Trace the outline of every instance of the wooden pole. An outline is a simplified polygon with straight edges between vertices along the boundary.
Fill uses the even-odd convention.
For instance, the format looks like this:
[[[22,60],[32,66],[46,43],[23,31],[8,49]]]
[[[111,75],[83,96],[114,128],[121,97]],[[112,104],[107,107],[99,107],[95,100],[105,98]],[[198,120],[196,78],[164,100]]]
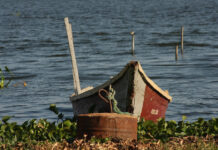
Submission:
[[[72,59],[72,70],[74,82],[74,87],[75,93],[76,95],[80,94],[81,91],[80,84],[79,76],[78,71],[76,60],[73,41],[72,27],[70,23],[69,24],[69,20],[68,17],[65,17],[64,19],[67,33],[69,45],[71,55]]]
[[[176,46],[175,55],[175,59],[177,62],[178,58],[178,44]]]
[[[183,47],[184,49],[183,44],[183,37],[184,33],[183,35],[184,31],[184,27],[182,25],[181,30],[181,53],[183,56]]]
[[[134,55],[134,49],[135,45],[134,47],[135,43],[134,45],[135,36],[133,31],[129,33],[132,35],[132,55]]]

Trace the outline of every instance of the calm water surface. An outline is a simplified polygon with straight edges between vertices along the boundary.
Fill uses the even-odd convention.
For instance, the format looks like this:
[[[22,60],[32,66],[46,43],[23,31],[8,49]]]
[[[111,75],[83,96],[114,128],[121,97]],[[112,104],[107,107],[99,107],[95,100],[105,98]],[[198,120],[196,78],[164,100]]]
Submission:
[[[64,17],[68,16],[72,24],[75,46],[80,78],[82,88],[89,86],[96,86],[104,82],[114,75],[119,72],[124,65],[131,60],[139,60],[147,75],[151,78],[163,89],[168,90],[173,97],[173,101],[169,106],[166,116],[167,120],[181,120],[181,115],[188,115],[188,120],[193,121],[200,117],[207,119],[218,116],[218,1],[214,0],[203,1],[199,0],[138,0],[134,1],[128,0],[66,0],[62,1],[54,0],[28,0],[6,1],[0,0],[0,67],[8,66],[14,74],[14,79],[8,88],[0,90],[0,117],[7,115],[13,116],[14,121],[22,122],[29,119],[36,118],[47,118],[52,120],[57,117],[47,109],[51,103],[55,103],[64,114],[69,117],[73,116],[71,104],[68,97],[73,93],[73,83],[71,67],[71,60],[65,28],[64,21]],[[174,54],[176,45],[180,40],[180,32],[181,26],[184,26],[184,57],[179,56],[179,60],[176,63]],[[136,53],[134,57],[130,55],[131,41],[130,31],[134,31],[136,35],[135,40],[135,49]],[[26,87],[21,84],[24,82],[28,83]],[[11,76],[6,75],[7,79]]]

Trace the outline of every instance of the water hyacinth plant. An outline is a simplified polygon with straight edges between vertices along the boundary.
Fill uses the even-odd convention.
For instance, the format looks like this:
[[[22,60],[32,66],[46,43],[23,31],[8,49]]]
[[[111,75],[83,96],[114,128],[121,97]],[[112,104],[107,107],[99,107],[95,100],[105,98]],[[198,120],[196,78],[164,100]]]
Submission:
[[[19,125],[15,122],[11,122],[11,124],[9,121],[11,117],[10,116],[6,116],[2,118],[2,121],[0,121],[0,148],[2,144],[13,145],[17,143],[22,142],[26,143],[30,142],[47,141],[45,140],[52,142],[60,142],[63,140],[72,141],[76,136],[76,123],[71,120],[67,119],[63,119],[63,117],[62,113],[59,113],[55,105],[51,105],[50,108],[51,111],[55,110],[55,112],[58,116],[58,120],[61,119],[61,122],[50,122],[46,120],[48,119],[38,119],[40,120],[35,119],[29,120],[24,122],[23,124]]]
[[[149,138],[159,139],[163,141],[167,141],[170,137],[176,137],[193,136],[204,137],[210,135],[210,136],[214,136],[218,135],[218,118],[213,118],[207,121],[202,118],[200,118],[196,121],[191,123],[192,122],[185,122],[186,116],[182,116],[182,121],[177,122],[173,120],[169,121],[165,121],[165,119],[161,119],[156,123],[149,121],[141,120],[138,124],[138,139]]]

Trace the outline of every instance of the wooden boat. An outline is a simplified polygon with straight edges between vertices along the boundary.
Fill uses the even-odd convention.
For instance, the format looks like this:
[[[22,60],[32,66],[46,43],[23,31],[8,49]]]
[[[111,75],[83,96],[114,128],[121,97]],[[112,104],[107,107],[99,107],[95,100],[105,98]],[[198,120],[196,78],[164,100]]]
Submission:
[[[165,117],[165,113],[168,107],[168,103],[172,101],[172,97],[168,93],[168,91],[164,91],[155,84],[144,72],[139,62],[137,61],[130,61],[124,68],[121,72],[114,76],[114,77],[103,84],[95,88],[90,87],[83,89],[79,95],[74,94],[69,98],[73,106],[73,112],[75,117],[80,114],[84,114],[89,113],[90,109],[94,112],[110,112],[110,108],[108,104],[99,97],[98,93],[100,89],[108,90],[109,86],[112,85],[112,87],[116,92],[115,99],[117,100],[119,109],[124,112],[129,112],[147,120],[157,121],[157,119]]]

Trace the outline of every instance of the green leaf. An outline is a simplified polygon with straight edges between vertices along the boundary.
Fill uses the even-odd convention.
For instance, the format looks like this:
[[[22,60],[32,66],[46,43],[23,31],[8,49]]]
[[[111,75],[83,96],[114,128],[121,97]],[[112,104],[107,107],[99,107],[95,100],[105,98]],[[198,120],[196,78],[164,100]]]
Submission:
[[[173,133],[171,129],[167,129],[167,134],[172,135]]]
[[[0,84],[0,88],[4,88],[4,77],[2,77],[1,80]]]
[[[1,127],[1,131],[3,131],[4,132],[7,126],[6,125],[2,125]]]
[[[141,125],[138,125],[138,130],[141,130],[142,129]]]
[[[63,124],[64,124],[64,127],[69,128],[70,128],[72,124],[70,120],[65,120]]]
[[[169,120],[169,124],[177,125],[177,122],[175,120],[171,120],[170,122]]]
[[[50,140],[54,139],[53,133],[51,131],[50,133],[49,131],[48,136]]]
[[[6,123],[7,123],[7,121],[12,117],[10,116],[4,116],[2,119],[3,122]]]
[[[214,125],[214,129],[217,133],[218,129],[218,125]]]
[[[2,72],[1,67],[0,69],[0,73],[1,77],[0,88],[4,88],[4,82],[5,78]]]
[[[202,118],[198,118],[198,123],[201,125],[205,124],[204,123],[204,119]]]
[[[57,109],[55,104],[50,104],[50,105],[49,109],[56,114],[58,114],[59,113]]]
[[[10,72],[10,71],[7,66],[5,66],[5,70],[8,72]]]
[[[183,122],[184,121],[188,118],[184,115],[182,117]]]
[[[58,119],[63,119],[64,115],[65,114],[60,113],[59,115],[58,113]]]

